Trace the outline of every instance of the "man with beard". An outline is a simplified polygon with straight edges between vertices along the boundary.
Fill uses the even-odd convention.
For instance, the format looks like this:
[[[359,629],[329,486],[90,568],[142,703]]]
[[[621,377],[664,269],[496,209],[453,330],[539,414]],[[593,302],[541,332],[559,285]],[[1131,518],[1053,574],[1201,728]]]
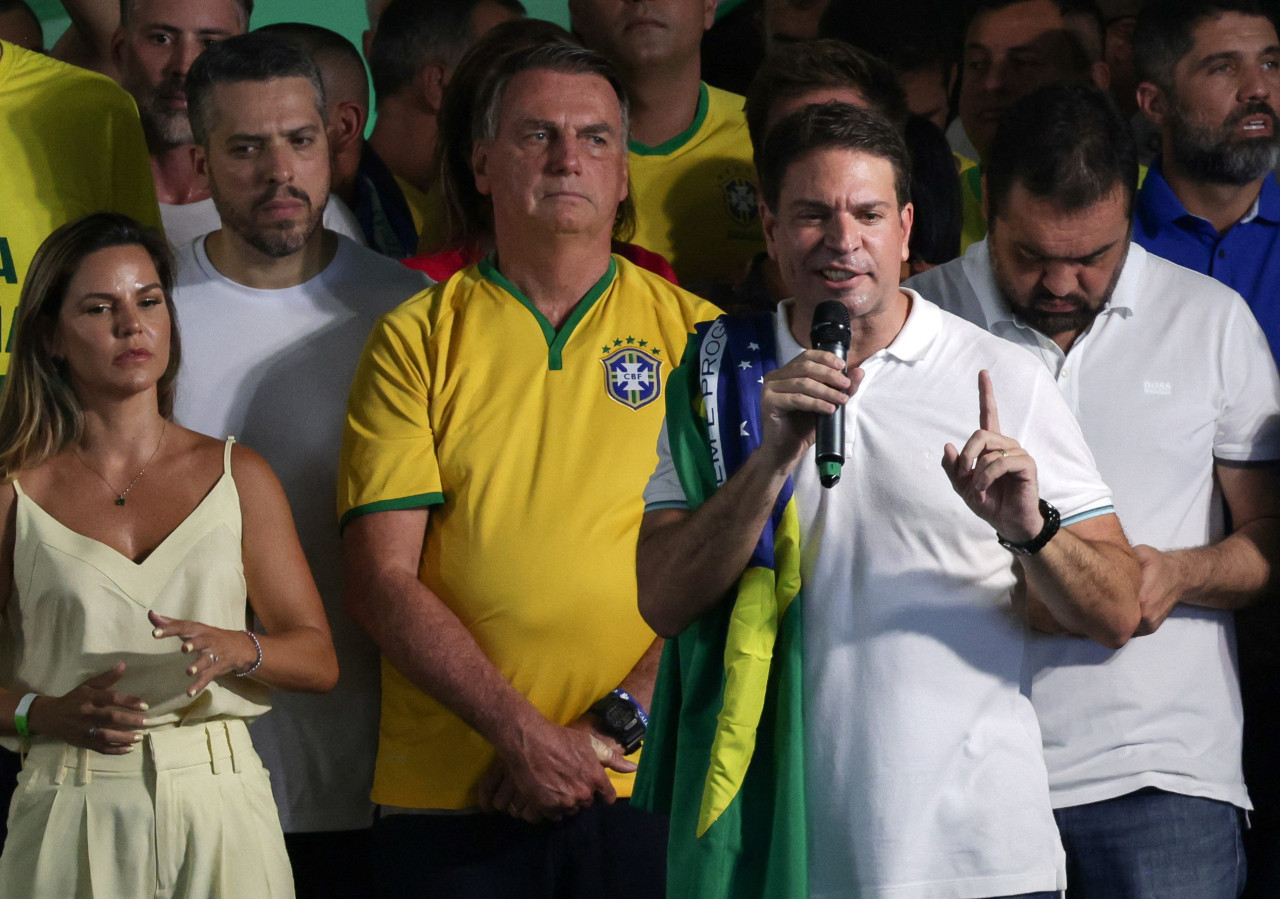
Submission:
[[[186,426],[220,438],[233,433],[262,453],[278,473],[290,501],[302,543],[330,617],[342,672],[341,686],[325,697],[277,698],[275,711],[254,726],[254,735],[269,770],[300,892],[317,883],[339,895],[358,895],[371,876],[369,860],[372,807],[369,802],[378,719],[377,651],[341,614],[340,544],[331,517],[345,398],[364,340],[378,317],[430,283],[419,274],[320,226],[331,179],[321,76],[306,52],[284,37],[255,32],[217,43],[196,61],[186,82],[195,142],[194,171],[211,193],[222,227],[178,249],[175,300],[183,326],[183,356],[175,415]]]
[[[189,0],[128,0],[120,5],[120,23],[110,42],[111,56],[119,75],[118,80],[137,102],[151,158],[151,167],[166,231],[175,247],[202,232],[200,222],[210,222],[212,211],[204,182],[193,172],[192,137],[183,84],[192,63],[211,43],[247,31],[252,0],[218,0],[196,3]]]
[[[77,45],[85,52],[71,50],[60,40],[57,52],[72,61],[90,64],[103,53],[91,48],[109,44],[110,65],[114,78],[132,95],[138,107],[150,155],[151,169],[166,234],[175,249],[218,227],[219,220],[205,184],[193,169],[193,141],[184,84],[192,63],[210,44],[247,31],[254,0],[66,0]],[[340,201],[325,209],[325,225],[360,241],[360,230],[353,214]]]
[[[1271,173],[1280,160],[1280,135],[1274,106],[1280,95],[1280,43],[1273,20],[1255,0],[1163,0],[1142,8],[1135,31],[1133,54],[1139,82],[1138,101],[1146,117],[1162,130],[1162,151],[1138,195],[1135,240],[1149,250],[1221,281],[1244,295],[1267,336],[1274,354],[1280,355],[1280,189]]]
[[[1009,109],[998,130],[986,170],[989,237],[957,260],[913,278],[909,284],[948,309],[1025,349],[1049,368],[1075,414],[1142,564],[1140,637],[1114,651],[1077,637],[1032,594],[1027,616],[1038,631],[1027,652],[1030,693],[1043,733],[1052,801],[1066,854],[1071,899],[1107,896],[1201,899],[1236,897],[1245,877],[1239,854],[1242,811],[1251,808],[1240,767],[1242,722],[1232,612],[1272,590],[1280,543],[1280,384],[1263,335],[1240,296],[1208,277],[1187,271],[1132,244],[1130,218],[1137,178],[1136,150],[1125,119],[1108,94],[1078,86],[1046,86]],[[1224,537],[1223,501],[1235,530]]]

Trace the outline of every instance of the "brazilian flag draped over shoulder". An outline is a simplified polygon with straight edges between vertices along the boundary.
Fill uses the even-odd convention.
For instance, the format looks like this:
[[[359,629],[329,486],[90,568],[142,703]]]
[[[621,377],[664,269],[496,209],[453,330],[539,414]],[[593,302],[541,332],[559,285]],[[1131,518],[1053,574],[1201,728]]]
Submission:
[[[798,521],[789,478],[734,593],[675,639],[666,641],[655,689],[651,719],[632,801],[636,805],[669,814],[668,896],[702,899],[793,899],[807,895],[807,878],[801,651],[802,637]],[[759,445],[761,432],[759,399],[764,374],[778,366],[772,315],[726,316],[701,325],[667,384],[667,425],[672,454],[690,509],[701,505]]]

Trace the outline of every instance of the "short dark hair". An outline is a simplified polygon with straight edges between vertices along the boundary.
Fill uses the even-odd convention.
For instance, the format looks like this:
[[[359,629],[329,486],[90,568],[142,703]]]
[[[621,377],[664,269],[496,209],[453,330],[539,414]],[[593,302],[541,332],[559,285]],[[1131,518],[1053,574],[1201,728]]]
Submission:
[[[904,140],[898,129],[879,112],[843,103],[832,102],[808,106],[789,114],[770,129],[761,152],[756,159],[762,197],[770,210],[777,210],[782,182],[789,168],[798,158],[818,149],[835,148],[869,154],[886,160],[893,166],[896,200],[900,211],[910,200],[910,157]]]
[[[1152,83],[1168,93],[1174,87],[1174,71],[1178,63],[1194,46],[1193,32],[1202,21],[1217,18],[1226,13],[1234,13],[1265,18],[1275,24],[1275,18],[1256,0],[1155,0],[1144,5],[1138,15],[1132,40],[1134,69],[1139,81]]]
[[[1068,26],[1064,29],[1069,38],[1075,57],[1073,61],[1076,69],[1082,72],[1103,58],[1103,45],[1105,26],[1103,15],[1095,0],[1051,0]],[[965,37],[978,16],[1031,0],[976,0],[971,4],[964,28]]]
[[[198,56],[192,65],[185,82],[189,118],[195,142],[207,148],[209,135],[213,127],[212,88],[219,84],[268,81],[283,78],[300,77],[309,80],[315,92],[316,106],[323,122],[325,118],[325,95],[322,79],[318,68],[306,51],[295,42],[283,37],[258,31],[247,33],[216,42]]]
[[[288,39],[299,45],[312,59],[320,70],[323,81],[327,60],[334,60],[342,69],[337,72],[333,71],[329,83],[334,84],[334,75],[339,79],[337,83],[345,83],[344,78],[360,88],[359,98],[364,106],[368,107],[367,74],[363,57],[353,43],[344,36],[335,31],[315,24],[298,22],[282,22],[265,25],[255,30],[260,33],[273,34]]]
[[[887,64],[865,52],[833,39],[820,39],[782,44],[765,58],[746,94],[745,112],[753,151],[758,156],[766,139],[765,131],[771,110],[780,102],[792,99],[814,90],[828,88],[850,88],[861,94],[871,106],[900,128],[905,127],[908,111],[905,94],[895,75]]]
[[[1130,214],[1137,186],[1138,166],[1136,146],[1126,119],[1110,94],[1089,86],[1059,83],[1042,87],[1015,103],[1002,115],[984,171],[989,221],[994,221],[1015,184],[1020,184],[1034,196],[1052,201],[1064,211],[1083,210],[1122,189]]]
[[[254,5],[254,0],[232,0],[240,11],[244,28],[248,29]],[[120,0],[120,26],[127,26],[132,12],[133,7],[137,0]],[[210,0],[201,0],[206,4]]]
[[[472,25],[472,12],[483,0],[393,0],[380,16],[369,52],[369,66],[377,100],[398,94],[410,84],[424,65],[433,61],[439,61],[450,67],[455,66],[476,38]],[[527,13],[520,0],[489,0],[520,17]]]

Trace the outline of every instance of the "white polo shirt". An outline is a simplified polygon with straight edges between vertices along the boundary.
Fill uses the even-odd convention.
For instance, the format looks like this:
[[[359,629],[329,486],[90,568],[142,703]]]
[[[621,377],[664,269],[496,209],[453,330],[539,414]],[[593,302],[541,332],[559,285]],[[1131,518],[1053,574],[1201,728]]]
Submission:
[[[1011,613],[1012,557],[954,491],[941,465],[945,443],[962,446],[978,425],[978,370],[992,374],[1002,427],[1037,459],[1042,494],[1069,522],[1111,510],[1109,491],[1096,472],[1083,436],[1042,365],[909,291],[913,308],[894,342],[862,364],[865,378],[845,409],[846,460],[841,481],[829,491],[819,485],[812,449],[793,474],[802,541],[806,770],[810,895],[814,897],[971,897],[1059,890],[1066,886],[1063,856],[1052,815],[1037,723],[1023,683],[1027,628]],[[658,467],[645,495],[649,509],[684,503],[663,432]],[[802,351],[788,330],[786,302],[776,319],[779,361],[784,363]]]
[[[929,292],[940,304],[1028,351],[1056,375],[1060,390],[1080,422],[1130,541],[1166,550],[1212,544],[1224,536],[1222,499],[1213,479],[1214,460],[1245,462],[1280,459],[1280,383],[1263,334],[1240,295],[1216,281],[1132,246],[1109,304],[1066,354],[1049,338],[1012,318],[995,285],[985,240],[957,260],[911,279],[913,286]],[[1107,800],[1146,787],[1250,806],[1241,771],[1242,714],[1236,667],[1233,614],[1179,605],[1155,634],[1134,639],[1117,652],[1082,639],[1036,635],[1031,648],[1034,677],[1032,698],[1041,722],[1055,808]]]

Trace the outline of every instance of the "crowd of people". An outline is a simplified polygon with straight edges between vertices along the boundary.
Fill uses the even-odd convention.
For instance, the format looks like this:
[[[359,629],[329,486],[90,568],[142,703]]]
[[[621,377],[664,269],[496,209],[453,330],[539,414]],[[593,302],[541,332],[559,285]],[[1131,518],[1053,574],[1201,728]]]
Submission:
[[[1218,899],[1280,896],[1280,617],[1280,251],[1280,42],[1272,13],[1254,0],[568,0],[570,29],[528,17],[519,0],[368,0],[363,48],[317,23],[252,24],[253,0],[63,0],[71,25],[51,48],[23,0],[0,0],[0,708],[0,792],[8,809],[0,897],[329,896],[1011,899]]]

